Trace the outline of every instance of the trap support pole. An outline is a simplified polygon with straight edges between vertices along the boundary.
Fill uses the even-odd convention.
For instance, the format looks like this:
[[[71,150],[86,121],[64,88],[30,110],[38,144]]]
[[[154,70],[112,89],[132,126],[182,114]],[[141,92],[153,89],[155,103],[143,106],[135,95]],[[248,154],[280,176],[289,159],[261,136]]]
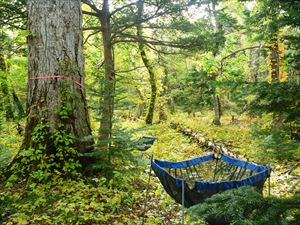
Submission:
[[[142,224],[140,225],[144,225],[145,221],[145,216],[147,208],[148,196],[149,195],[150,183],[151,173],[152,169],[151,164],[153,160],[153,155],[152,153],[150,160],[150,167],[149,171],[148,182],[147,186],[146,195],[144,203],[144,210],[142,216]]]

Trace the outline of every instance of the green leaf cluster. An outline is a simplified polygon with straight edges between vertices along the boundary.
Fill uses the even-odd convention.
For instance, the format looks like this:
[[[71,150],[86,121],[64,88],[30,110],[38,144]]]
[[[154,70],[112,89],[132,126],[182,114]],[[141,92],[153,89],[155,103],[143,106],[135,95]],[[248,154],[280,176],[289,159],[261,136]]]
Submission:
[[[70,133],[65,130],[62,124],[51,134],[48,123],[45,120],[44,123],[39,123],[34,129],[32,136],[30,148],[22,150],[15,160],[15,162],[10,169],[13,173],[12,177],[18,177],[20,182],[25,178],[33,179],[33,181],[46,182],[52,175],[68,175],[75,176],[81,167],[79,160],[80,155],[77,150],[73,147],[74,139]],[[9,179],[7,185],[12,186],[14,182]]]

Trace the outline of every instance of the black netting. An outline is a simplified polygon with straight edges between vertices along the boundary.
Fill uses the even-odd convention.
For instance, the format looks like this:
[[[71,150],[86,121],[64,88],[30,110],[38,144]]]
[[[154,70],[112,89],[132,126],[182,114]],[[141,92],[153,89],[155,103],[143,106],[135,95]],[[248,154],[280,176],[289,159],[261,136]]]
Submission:
[[[184,200],[185,198],[184,206],[187,207],[203,202],[207,198],[208,198],[217,193],[223,192],[225,190],[196,190],[194,185],[196,181],[218,181],[235,180],[239,180],[245,178],[254,174],[254,172],[243,167],[233,165],[229,163],[225,162],[221,160],[211,160],[196,165],[183,168],[178,168],[174,169],[164,168],[167,173],[162,173],[161,171],[157,171],[155,167],[152,167],[156,175],[159,179],[167,193],[174,199],[177,203],[182,204],[182,186],[176,184],[176,179],[184,180]],[[262,192],[263,186],[266,178],[256,183],[252,184],[252,186],[256,187],[257,191]]]

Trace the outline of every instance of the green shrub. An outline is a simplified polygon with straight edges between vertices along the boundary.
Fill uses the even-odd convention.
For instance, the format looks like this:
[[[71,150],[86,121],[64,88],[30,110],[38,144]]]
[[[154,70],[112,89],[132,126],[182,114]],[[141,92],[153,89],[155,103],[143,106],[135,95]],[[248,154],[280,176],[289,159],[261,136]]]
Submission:
[[[252,188],[246,187],[235,189],[226,191],[220,194],[217,194],[208,199],[202,204],[195,205],[188,210],[191,213],[193,222],[198,221],[202,219],[206,221],[213,219],[221,219],[230,222],[231,224],[246,225],[264,225],[268,224],[277,225],[294,225],[298,224],[300,217],[300,192],[291,198],[287,199],[282,199],[274,197],[269,197],[265,198]]]

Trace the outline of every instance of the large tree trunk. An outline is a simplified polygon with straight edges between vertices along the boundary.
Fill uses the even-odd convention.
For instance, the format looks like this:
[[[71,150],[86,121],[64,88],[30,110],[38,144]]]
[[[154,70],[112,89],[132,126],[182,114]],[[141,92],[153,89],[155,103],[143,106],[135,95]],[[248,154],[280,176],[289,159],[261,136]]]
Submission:
[[[139,40],[139,44],[138,42],[141,57],[144,64],[149,74],[149,79],[150,83],[151,91],[150,99],[148,109],[145,120],[146,124],[152,124],[153,120],[155,107],[157,92],[156,79],[154,69],[149,60],[145,51],[145,49],[142,37],[142,28],[141,24],[142,18],[143,8],[144,2],[143,0],[139,0],[137,4],[138,8],[137,17],[137,36]]]
[[[111,133],[113,121],[112,122],[114,107],[115,83],[114,59],[113,58],[112,43],[111,36],[110,19],[109,4],[108,0],[104,0],[103,3],[102,14],[100,19],[102,31],[103,44],[104,48],[104,63],[105,75],[103,92],[103,96],[101,104],[102,109],[101,113],[100,132],[100,138],[102,142],[108,141],[111,136]]]
[[[27,148],[31,145],[34,128],[41,123],[48,123],[50,135],[58,129],[63,129],[73,135],[75,139],[74,147],[82,153],[89,151],[89,147],[90,141],[84,141],[83,138],[91,134],[88,111],[86,103],[84,85],[84,65],[82,35],[82,17],[80,0],[74,0],[70,1],[62,0],[28,0],[28,24],[29,28],[28,47],[29,68],[26,112],[28,116],[25,131],[25,136],[22,148]]]

